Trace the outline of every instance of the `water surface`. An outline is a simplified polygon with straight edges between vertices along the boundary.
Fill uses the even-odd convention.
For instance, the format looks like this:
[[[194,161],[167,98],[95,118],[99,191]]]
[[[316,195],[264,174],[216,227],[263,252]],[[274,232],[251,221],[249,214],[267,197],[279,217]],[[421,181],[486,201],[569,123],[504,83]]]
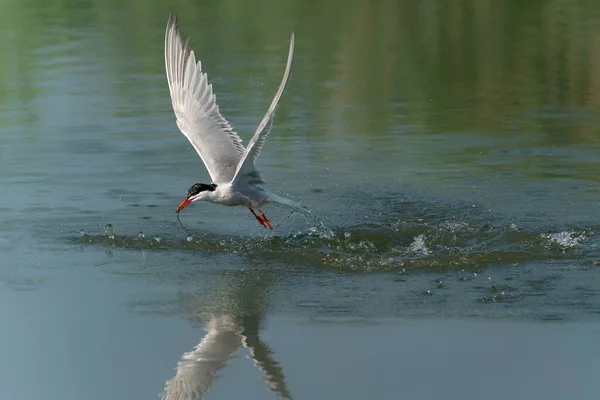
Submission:
[[[599,131],[600,6],[593,2],[390,1],[377,4],[361,1],[350,4],[262,1],[252,7],[241,1],[192,3],[68,1],[56,5],[33,0],[2,5],[0,15],[0,124],[2,131],[0,156],[0,314],[4,328],[0,338],[0,398],[28,399],[175,398],[185,392],[208,398],[506,398],[507,392],[519,398],[597,398],[600,388],[593,372],[599,367],[600,259],[598,255]],[[317,216],[311,219],[271,206],[264,210],[277,229],[266,232],[246,209],[194,203],[181,214],[185,230],[176,221],[174,211],[192,183],[211,181],[199,158],[175,124],[165,79],[162,50],[165,23],[171,10],[179,14],[182,27],[211,79],[222,112],[247,143],[267,108],[283,74],[290,31],[296,33],[296,51],[289,83],[277,112],[274,127],[258,163],[271,189],[301,201]]]

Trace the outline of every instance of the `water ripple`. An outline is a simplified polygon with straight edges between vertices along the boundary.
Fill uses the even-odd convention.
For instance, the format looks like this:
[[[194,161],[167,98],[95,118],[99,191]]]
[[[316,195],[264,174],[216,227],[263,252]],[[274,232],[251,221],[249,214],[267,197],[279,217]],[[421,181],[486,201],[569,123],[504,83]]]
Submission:
[[[117,247],[124,249],[139,249],[161,251],[197,251],[206,254],[217,254],[232,253],[241,257],[261,259],[301,265],[307,264],[324,268],[361,272],[479,268],[494,265],[514,266],[526,261],[569,259],[578,257],[579,252],[588,250],[585,239],[592,236],[590,228],[552,233],[533,232],[522,229],[513,223],[506,225],[476,224],[471,222],[452,220],[432,224],[420,222],[397,222],[387,225],[374,224],[339,228],[324,236],[310,229],[285,236],[256,236],[246,237],[208,234],[186,235],[155,235],[151,237],[141,234],[129,236],[118,234],[109,223],[104,234],[75,235],[69,239],[79,244]]]

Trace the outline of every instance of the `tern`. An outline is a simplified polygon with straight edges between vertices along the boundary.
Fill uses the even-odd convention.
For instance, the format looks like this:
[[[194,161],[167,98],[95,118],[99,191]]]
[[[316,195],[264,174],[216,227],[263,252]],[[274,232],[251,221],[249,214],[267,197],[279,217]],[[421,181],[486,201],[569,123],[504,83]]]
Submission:
[[[291,37],[287,63],[282,81],[265,115],[247,146],[243,146],[241,139],[229,123],[220,113],[212,87],[208,82],[207,73],[202,71],[201,61],[196,61],[194,52],[189,45],[189,38],[183,43],[177,16],[171,12],[166,28],[165,39],[165,62],[167,81],[178,128],[188,139],[201,158],[212,180],[211,184],[197,183],[190,187],[185,198],[176,210],[178,214],[184,207],[198,200],[229,206],[247,206],[261,226],[272,228],[272,224],[261,209],[264,204],[271,202],[298,209],[300,204],[256,186],[265,183],[255,167],[255,162],[259,155],[272,126],[276,109],[286,85],[290,72],[294,49],[294,32]],[[260,216],[253,210],[258,209]]]

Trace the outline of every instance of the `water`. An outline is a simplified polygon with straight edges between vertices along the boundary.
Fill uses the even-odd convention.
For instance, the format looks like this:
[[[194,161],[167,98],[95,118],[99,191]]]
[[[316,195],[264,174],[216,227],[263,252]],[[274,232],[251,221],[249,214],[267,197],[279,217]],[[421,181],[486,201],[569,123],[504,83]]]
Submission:
[[[600,118],[597,78],[599,5],[567,1],[542,3],[466,1],[318,3],[262,1],[258,6],[235,0],[198,5],[155,2],[64,2],[53,4],[35,0],[4,5],[0,14],[1,59],[0,237],[0,398],[36,399],[173,398],[185,392],[208,398],[506,398],[507,392],[522,398],[598,398],[600,278],[598,194]],[[271,189],[299,200],[313,212],[312,218],[271,206],[264,210],[276,229],[264,230],[246,209],[194,203],[181,213],[182,229],[174,211],[192,183],[211,181],[196,154],[175,125],[165,80],[162,51],[164,28],[170,11],[179,12],[182,28],[208,72],[223,113],[246,142],[266,110],[283,74],[290,31],[296,32],[296,51],[290,79],[258,164]]]

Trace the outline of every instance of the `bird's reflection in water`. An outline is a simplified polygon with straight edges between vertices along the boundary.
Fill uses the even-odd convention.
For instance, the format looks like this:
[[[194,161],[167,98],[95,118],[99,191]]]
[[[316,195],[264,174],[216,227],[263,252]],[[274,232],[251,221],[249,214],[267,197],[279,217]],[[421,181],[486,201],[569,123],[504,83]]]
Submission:
[[[268,289],[271,278],[259,272],[235,271],[224,274],[225,284],[211,288],[210,294],[190,294],[182,296],[182,307],[191,320],[205,323],[206,334],[192,352],[185,352],[177,365],[176,375],[165,383],[165,388],[162,396],[162,400],[189,399],[201,399],[214,383],[220,370],[227,366],[228,362],[241,347],[247,348],[254,362],[263,372],[272,392],[284,399],[292,399],[284,380],[284,376],[281,366],[275,361],[273,351],[260,339],[260,329],[264,314],[268,306]]]

